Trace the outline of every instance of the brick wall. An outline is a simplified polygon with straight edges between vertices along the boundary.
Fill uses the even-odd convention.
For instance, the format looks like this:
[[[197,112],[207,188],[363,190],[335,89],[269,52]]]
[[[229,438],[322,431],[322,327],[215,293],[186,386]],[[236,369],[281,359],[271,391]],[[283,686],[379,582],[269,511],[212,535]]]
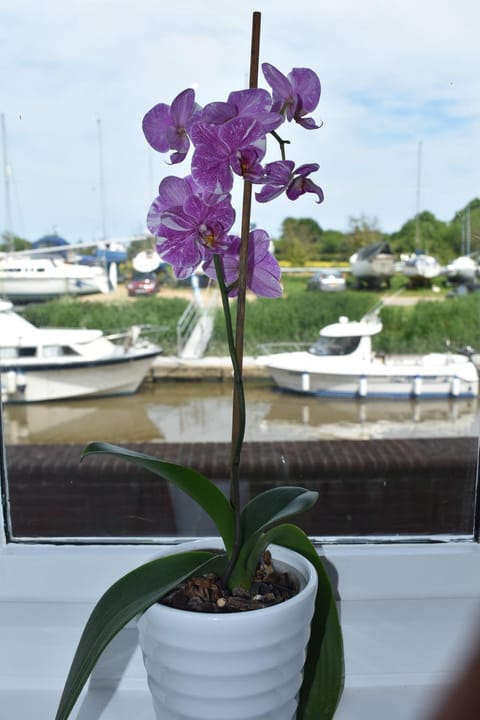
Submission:
[[[297,522],[311,535],[429,534],[434,533],[468,534],[473,532],[477,445],[475,438],[436,438],[421,440],[391,440],[246,443],[242,458],[242,501],[270,487],[286,484],[301,485],[319,492],[319,503]],[[208,518],[188,498],[153,475],[125,461],[105,456],[92,456],[80,463],[81,445],[17,446],[7,448],[8,476],[13,536],[38,538],[69,537],[108,537],[189,536],[216,534]],[[192,467],[212,479],[228,494],[229,444],[133,444],[128,447]]]

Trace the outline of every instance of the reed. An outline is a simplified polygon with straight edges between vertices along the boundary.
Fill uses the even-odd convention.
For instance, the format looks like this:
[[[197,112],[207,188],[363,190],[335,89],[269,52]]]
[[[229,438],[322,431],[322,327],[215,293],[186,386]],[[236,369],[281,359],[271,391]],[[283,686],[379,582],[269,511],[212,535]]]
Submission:
[[[245,353],[252,355],[258,354],[260,345],[278,342],[310,343],[317,339],[319,330],[326,324],[334,322],[342,315],[358,320],[378,302],[379,295],[375,293],[350,291],[335,293],[307,292],[305,277],[284,278],[285,295],[274,303],[260,297],[248,303],[246,315]],[[384,327],[382,334],[374,338],[375,350],[385,352],[409,352],[416,353],[445,351],[447,338],[455,349],[470,345],[480,352],[480,295],[472,295],[440,301],[421,300],[414,306],[384,306],[380,312]],[[138,299],[134,302],[110,302],[67,300],[58,300],[27,307],[24,314],[33,324],[46,326],[99,328],[107,333],[119,332],[134,324],[150,324],[158,329],[151,336],[163,347],[165,354],[176,354],[176,324],[189,301],[179,298],[151,297]],[[207,355],[227,354],[227,347],[223,321],[219,313]]]

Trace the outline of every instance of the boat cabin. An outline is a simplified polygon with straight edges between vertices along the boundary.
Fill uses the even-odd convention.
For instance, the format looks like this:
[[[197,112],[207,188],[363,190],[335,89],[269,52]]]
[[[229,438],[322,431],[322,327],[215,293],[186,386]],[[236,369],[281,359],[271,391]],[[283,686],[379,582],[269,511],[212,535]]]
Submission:
[[[325,327],[320,331],[320,338],[309,349],[309,353],[318,356],[343,356],[350,355],[354,353],[358,354],[365,358],[369,357],[372,351],[371,340],[371,336],[379,333],[382,329],[382,323],[376,317],[372,320],[350,321],[346,316],[341,316],[337,323],[332,324]]]

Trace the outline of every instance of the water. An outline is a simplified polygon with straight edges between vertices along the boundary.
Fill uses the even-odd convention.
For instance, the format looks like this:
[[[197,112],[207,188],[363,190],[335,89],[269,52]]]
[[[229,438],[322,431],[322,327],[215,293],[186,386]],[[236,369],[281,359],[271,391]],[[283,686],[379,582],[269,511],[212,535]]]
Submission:
[[[164,381],[153,384],[147,383],[134,396],[12,406],[4,407],[6,444],[25,444],[84,443],[95,440],[119,443],[132,442],[228,442],[230,438],[232,385],[227,382],[184,382]],[[478,400],[428,400],[394,401],[366,400],[334,400],[282,393],[267,381],[248,381],[246,388],[247,402],[247,441],[276,441],[297,440],[447,437],[452,436],[473,436],[479,434]]]

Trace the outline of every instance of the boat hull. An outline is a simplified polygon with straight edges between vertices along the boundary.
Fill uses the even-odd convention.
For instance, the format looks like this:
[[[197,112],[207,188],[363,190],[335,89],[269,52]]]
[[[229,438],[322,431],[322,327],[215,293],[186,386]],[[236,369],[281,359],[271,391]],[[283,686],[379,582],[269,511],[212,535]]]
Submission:
[[[362,248],[350,257],[351,271],[356,280],[357,285],[365,284],[379,287],[383,283],[389,284],[391,276],[395,273],[395,262],[394,255],[388,243],[381,241]]]
[[[316,370],[307,353],[292,353],[284,355],[284,360],[266,360],[265,365],[275,383],[282,389],[298,393],[337,398],[396,398],[400,399],[421,398],[472,398],[478,395],[478,372],[472,363],[468,361],[448,364],[448,359],[442,364],[440,360],[443,356],[438,356],[438,364],[426,365],[405,362],[403,367],[398,365],[378,362],[363,366],[359,365],[357,372],[341,369],[341,359],[333,366],[321,368],[321,360],[317,363],[320,367]],[[307,359],[302,363],[301,355],[306,355]]]
[[[442,268],[438,261],[434,257],[426,255],[416,255],[403,262],[402,271],[405,276],[411,281],[416,280],[432,280],[438,277],[442,273]]]
[[[319,339],[313,344],[308,352],[286,352],[259,358],[258,362],[269,371],[274,381],[280,388],[300,393],[327,397],[350,398],[472,398],[478,396],[479,384],[479,374],[470,357],[461,353],[393,354],[376,354],[372,348],[372,337],[383,330],[377,311],[364,316],[360,321],[350,321],[342,315],[338,321],[321,329]]]
[[[393,256],[383,255],[374,257],[373,260],[358,260],[351,263],[351,271],[353,275],[359,278],[376,279],[390,278],[394,273],[394,261]]]
[[[69,365],[51,363],[47,364],[0,367],[4,400],[7,404],[30,403],[79,398],[133,394],[147,375],[158,352],[139,353],[101,360],[73,362]]]

